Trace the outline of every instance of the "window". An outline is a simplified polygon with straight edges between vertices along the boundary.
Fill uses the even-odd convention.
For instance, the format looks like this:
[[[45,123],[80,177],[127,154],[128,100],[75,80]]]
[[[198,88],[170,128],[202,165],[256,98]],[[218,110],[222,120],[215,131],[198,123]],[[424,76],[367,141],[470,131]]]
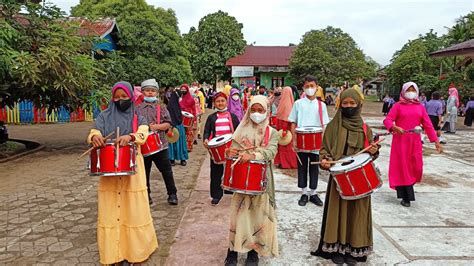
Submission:
[[[274,88],[278,87],[282,87],[284,83],[284,78],[282,77],[272,77],[272,83],[271,87]]]

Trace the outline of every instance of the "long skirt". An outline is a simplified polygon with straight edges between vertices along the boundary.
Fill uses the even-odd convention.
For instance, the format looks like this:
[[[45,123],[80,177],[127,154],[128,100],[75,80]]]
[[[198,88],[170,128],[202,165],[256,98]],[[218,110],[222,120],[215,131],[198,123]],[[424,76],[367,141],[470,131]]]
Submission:
[[[187,148],[188,152],[192,152],[194,139],[194,131],[192,127],[187,127],[185,128],[186,132],[186,138]]]
[[[98,210],[97,239],[100,258],[100,263],[105,264],[112,264],[126,260],[132,263],[144,262],[158,247],[157,239],[149,206],[143,158],[139,153],[136,158],[137,162],[136,174],[131,176],[111,177],[100,177],[98,188]]]
[[[186,132],[184,126],[181,124],[175,127],[179,130],[179,137],[178,141],[172,144],[169,144],[168,153],[169,151],[169,159],[172,160],[187,160],[189,159],[188,154],[186,138]]]
[[[275,209],[270,200],[270,197],[268,193],[256,196],[249,195],[238,193],[234,193],[231,202],[230,229],[229,236],[229,249],[237,252],[246,253],[254,249],[260,256],[278,256],[277,227]]]
[[[383,105],[382,109],[382,113],[387,114],[389,110],[389,104],[388,102],[384,102]]]
[[[280,165],[281,168],[286,169],[295,169],[298,167],[297,160],[297,155],[293,148],[292,142],[289,143],[291,144],[285,145],[278,145],[278,151],[275,157],[274,162],[275,165]],[[290,122],[278,119],[276,125],[276,129],[279,130],[290,131],[291,124]],[[291,136],[294,138],[297,136]]]
[[[474,108],[469,108],[466,112],[465,114],[464,125],[471,127],[472,125],[474,114]]]
[[[349,255],[358,261],[366,261],[368,255],[371,253],[373,244],[372,222],[371,209],[371,196],[356,200],[345,200],[341,198],[336,188],[336,184],[331,175],[328,182],[327,193],[324,208],[320,240],[318,248],[313,254],[328,259],[330,259],[337,254],[344,255]]]

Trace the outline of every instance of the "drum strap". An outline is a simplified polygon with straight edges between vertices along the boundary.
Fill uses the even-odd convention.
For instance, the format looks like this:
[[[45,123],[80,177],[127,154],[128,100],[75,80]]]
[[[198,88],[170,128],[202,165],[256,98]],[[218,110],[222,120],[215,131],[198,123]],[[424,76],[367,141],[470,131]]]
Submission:
[[[263,143],[262,142],[262,147],[266,147],[268,145],[270,137],[270,126],[267,126],[265,131]]]
[[[322,110],[322,104],[320,100],[317,100],[318,102],[319,120],[320,119],[321,128],[324,129],[323,117]]]
[[[132,123],[132,129],[134,133],[138,130],[138,118],[137,114],[134,114],[133,120]]]
[[[156,107],[156,111],[157,119],[156,117],[157,124],[160,124],[161,120],[161,107],[158,103]]]
[[[365,123],[363,123],[364,139],[364,148],[369,146],[370,144],[368,140],[367,133],[367,124]]]

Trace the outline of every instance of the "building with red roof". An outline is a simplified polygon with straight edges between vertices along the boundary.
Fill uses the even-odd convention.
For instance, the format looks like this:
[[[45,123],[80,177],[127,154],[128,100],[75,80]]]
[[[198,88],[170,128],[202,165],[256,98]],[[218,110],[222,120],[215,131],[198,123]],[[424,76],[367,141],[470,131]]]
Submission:
[[[233,82],[245,86],[251,86],[253,87],[263,85],[268,88],[272,88],[280,86],[292,85],[294,82],[289,75],[289,61],[296,47],[297,46],[255,46],[251,45],[246,47],[244,53],[231,58],[226,62],[226,66],[231,67],[232,71],[232,76]]]

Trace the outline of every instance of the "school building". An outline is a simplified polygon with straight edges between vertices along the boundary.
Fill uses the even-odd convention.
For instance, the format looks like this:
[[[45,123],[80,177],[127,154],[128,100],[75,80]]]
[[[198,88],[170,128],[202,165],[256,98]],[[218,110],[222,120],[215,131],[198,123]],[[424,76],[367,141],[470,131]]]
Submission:
[[[254,87],[263,85],[267,88],[274,88],[280,86],[294,85],[294,81],[289,74],[289,60],[297,46],[258,46],[248,45],[243,54],[238,55],[227,60],[226,65],[231,68],[232,76],[232,83],[233,83],[247,87]]]

